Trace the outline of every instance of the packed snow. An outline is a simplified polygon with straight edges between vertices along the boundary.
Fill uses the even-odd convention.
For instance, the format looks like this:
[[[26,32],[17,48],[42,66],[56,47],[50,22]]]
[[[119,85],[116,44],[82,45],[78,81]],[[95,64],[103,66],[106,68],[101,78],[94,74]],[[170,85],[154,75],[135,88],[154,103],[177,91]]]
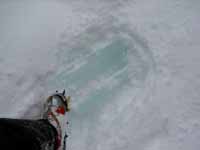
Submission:
[[[9,0],[0,0],[0,90],[0,117],[38,119],[40,115],[46,97],[57,90],[67,89],[67,94],[72,96],[71,112],[68,117],[71,125],[67,128],[70,136],[67,142],[67,149],[72,150],[134,150],[198,150],[200,146],[200,72],[199,68],[200,62],[200,1],[196,0],[99,0],[21,0],[17,1]]]

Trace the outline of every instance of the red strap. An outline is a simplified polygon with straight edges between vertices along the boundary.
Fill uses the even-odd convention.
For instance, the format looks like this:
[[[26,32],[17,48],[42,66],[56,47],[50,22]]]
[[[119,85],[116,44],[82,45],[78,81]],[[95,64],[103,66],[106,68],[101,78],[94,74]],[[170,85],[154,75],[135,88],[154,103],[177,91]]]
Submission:
[[[56,141],[56,147],[57,145],[56,150],[58,150],[60,148],[61,144],[61,140],[60,136],[57,136]]]
[[[57,113],[65,115],[63,114],[65,114],[65,110],[63,106],[59,106],[56,110]]]

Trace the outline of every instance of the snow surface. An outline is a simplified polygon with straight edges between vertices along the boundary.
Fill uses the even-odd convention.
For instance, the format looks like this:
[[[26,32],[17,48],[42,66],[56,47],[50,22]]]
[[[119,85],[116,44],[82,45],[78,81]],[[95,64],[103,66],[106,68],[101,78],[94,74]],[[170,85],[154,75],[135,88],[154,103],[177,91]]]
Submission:
[[[29,118],[38,118],[42,109],[45,97],[56,90],[67,89],[72,98],[72,110],[69,115],[70,125],[69,133],[71,133],[67,148],[71,150],[134,150],[198,150],[200,146],[200,72],[199,68],[200,62],[200,1],[196,0],[70,0],[21,0],[17,1],[11,0],[0,0],[0,7],[0,86],[0,117]]]

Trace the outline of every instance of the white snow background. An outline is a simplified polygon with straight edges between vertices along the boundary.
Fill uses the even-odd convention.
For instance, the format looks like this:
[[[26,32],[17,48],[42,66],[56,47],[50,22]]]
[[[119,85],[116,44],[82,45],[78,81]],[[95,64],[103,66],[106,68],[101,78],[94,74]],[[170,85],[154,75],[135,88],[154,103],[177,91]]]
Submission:
[[[72,96],[72,110],[69,115],[70,125],[70,137],[66,148],[70,150],[167,150],[200,150],[200,72],[199,68],[200,62],[200,1],[196,0],[39,0],[0,0],[0,117],[36,119],[40,115],[45,98],[57,90],[67,89],[68,94]]]

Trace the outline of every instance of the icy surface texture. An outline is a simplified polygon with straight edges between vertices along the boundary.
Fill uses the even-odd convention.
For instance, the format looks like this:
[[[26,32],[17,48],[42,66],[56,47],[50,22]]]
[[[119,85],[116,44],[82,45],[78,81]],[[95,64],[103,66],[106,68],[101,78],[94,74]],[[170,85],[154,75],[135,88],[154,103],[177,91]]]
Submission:
[[[200,79],[200,72],[199,68],[200,62],[200,19],[199,14],[200,2],[195,0],[151,0],[147,1],[141,0],[80,0],[76,1],[70,0],[49,0],[23,1],[1,0],[0,5],[0,82],[0,117],[35,118],[39,117],[44,99],[49,94],[58,90],[66,89],[72,97],[72,110],[69,115],[71,135],[68,143],[68,149],[109,150],[162,150],[198,150],[200,134]]]

